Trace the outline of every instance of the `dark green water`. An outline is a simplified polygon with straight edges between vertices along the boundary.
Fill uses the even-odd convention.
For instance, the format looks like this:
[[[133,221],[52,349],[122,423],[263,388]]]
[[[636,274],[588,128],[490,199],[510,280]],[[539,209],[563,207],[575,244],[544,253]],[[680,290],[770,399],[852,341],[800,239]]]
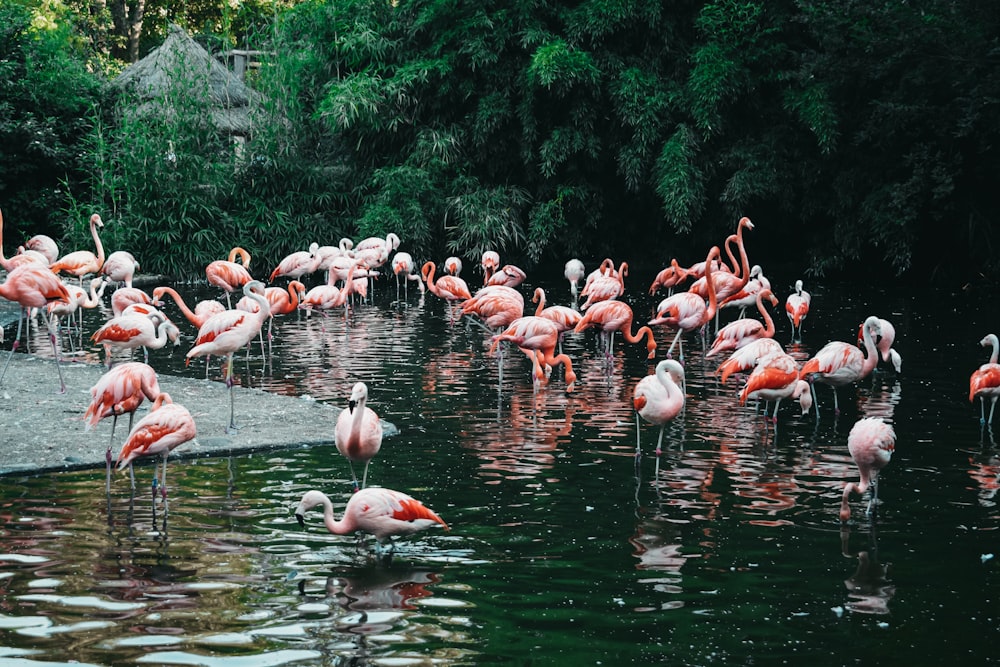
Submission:
[[[339,512],[350,494],[350,471],[332,444],[228,459],[172,460],[169,528],[153,524],[148,467],[137,467],[140,490],[133,499],[123,476],[105,498],[103,470],[0,479],[0,662],[13,665],[46,663],[230,665],[341,664],[882,664],[989,663],[999,636],[1000,458],[991,433],[980,429],[978,408],[967,401],[969,374],[988,357],[977,341],[1000,326],[988,296],[808,283],[814,310],[792,355],[804,360],[830,339],[852,340],[865,316],[873,313],[894,322],[904,374],[883,371],[841,394],[842,415],[833,417],[829,388],[820,387],[821,420],[783,407],[777,430],[735,401],[741,378],[721,386],[692,336],[686,348],[688,408],[672,426],[655,476],[655,428],[642,425],[643,455],[636,469],[632,389],[653,367],[642,346],[617,344],[611,364],[598,355],[594,333],[569,336],[564,344],[579,376],[576,393],[566,395],[561,376],[534,393],[524,355],[507,354],[501,371],[482,328],[449,324],[444,304],[432,295],[397,304],[393,287],[380,286],[372,305],[359,306],[346,324],[343,317],[280,320],[270,363],[256,349],[236,366],[242,383],[343,406],[354,381],[368,382],[371,407],[399,429],[371,465],[368,483],[408,492],[436,510],[452,527],[401,541],[391,565],[376,564],[355,538],[328,535],[316,510],[302,531],[290,513],[304,491],[316,487],[332,495]],[[860,416],[890,418],[898,435],[896,452],[882,476],[878,517],[866,519],[861,498],[852,500],[853,521],[843,528],[837,514],[843,482],[858,477],[846,447],[847,432]],[[175,355],[155,350],[150,358],[168,392],[170,373],[204,377],[204,365],[182,366],[194,330],[168,307],[188,339]],[[643,294],[653,275],[630,278],[628,301],[644,319],[658,301]],[[563,280],[544,282],[552,304],[570,301]],[[782,299],[797,275],[771,279]],[[787,344],[791,329],[782,314],[776,338]],[[91,310],[87,326],[95,329],[103,316]],[[214,294],[180,286],[193,299]],[[658,330],[661,345],[673,334]]]

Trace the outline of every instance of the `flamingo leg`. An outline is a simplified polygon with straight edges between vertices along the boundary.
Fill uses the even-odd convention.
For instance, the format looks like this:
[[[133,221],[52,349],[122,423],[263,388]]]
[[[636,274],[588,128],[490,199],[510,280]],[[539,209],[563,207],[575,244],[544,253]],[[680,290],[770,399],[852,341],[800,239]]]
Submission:
[[[170,450],[163,451],[162,471],[161,494],[164,505],[163,509],[164,513],[164,519],[165,519],[168,508],[166,478],[167,458]]]
[[[636,449],[635,456],[637,460],[641,454],[640,439],[640,417],[638,411],[635,412],[636,426]]]
[[[19,346],[22,328],[23,317],[19,317],[18,322],[18,327],[16,335],[2,372],[0,375],[0,382],[2,382],[4,378],[13,355]],[[22,309],[22,313],[24,313],[24,309]]]
[[[66,394],[66,387],[61,368],[58,341],[54,331],[53,332],[51,321],[47,321],[50,342],[52,346],[54,356],[60,383],[59,394]]]
[[[997,401],[997,397],[993,397],[992,399],[991,408],[989,415],[988,421],[991,425],[992,423],[993,416]]]
[[[110,446],[109,446],[106,452],[105,459],[106,457],[106,493],[110,496],[111,477],[112,455],[112,450]],[[109,500],[110,503],[110,497]]]
[[[665,427],[665,423],[661,425],[658,441],[657,443],[656,454],[659,458],[662,452],[662,444]]]
[[[370,462],[370,460],[365,462],[365,467],[363,473],[362,484],[362,488],[365,488],[367,484],[367,475],[368,469]]]

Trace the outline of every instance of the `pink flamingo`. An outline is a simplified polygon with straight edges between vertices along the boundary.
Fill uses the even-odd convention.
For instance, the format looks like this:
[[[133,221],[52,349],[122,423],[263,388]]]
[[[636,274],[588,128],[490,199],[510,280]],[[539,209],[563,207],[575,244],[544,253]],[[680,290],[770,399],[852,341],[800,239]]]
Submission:
[[[564,277],[569,281],[572,296],[575,302],[579,293],[579,281],[583,280],[586,274],[585,267],[581,260],[574,258],[567,261],[564,266]]]
[[[18,327],[12,347],[0,376],[1,384],[13,355],[19,346],[23,322],[27,319],[29,310],[44,308],[53,303],[68,304],[71,297],[66,287],[48,267],[39,262],[31,262],[14,269],[8,273],[6,280],[0,285],[0,297],[17,303],[21,306],[22,314],[18,320]],[[49,335],[60,381],[59,393],[65,393],[66,388],[61,369],[57,340],[50,321],[48,321]]]
[[[848,503],[851,491],[863,495],[870,485],[872,490],[866,512],[870,516],[873,507],[878,504],[878,477],[880,470],[888,464],[895,447],[896,436],[892,427],[879,418],[864,418],[856,422],[848,436],[848,445],[849,451],[859,471],[859,483],[845,483],[840,511],[841,522],[849,521],[851,512]]]
[[[197,434],[195,422],[189,411],[183,406],[173,402],[169,394],[162,391],[156,398],[150,412],[137,423],[119,453],[116,462],[116,469],[120,471],[129,466],[133,490],[135,486],[132,462],[141,457],[162,455],[162,476],[159,485],[164,503],[164,512],[167,510],[166,470],[168,454],[179,446],[188,442],[195,438]],[[157,485],[155,468],[154,470],[154,493]]]
[[[803,290],[803,280],[796,280],[795,287],[795,291],[786,298],[785,309],[792,326],[792,340],[796,341],[796,328],[798,331],[798,340],[801,340],[801,328],[804,320],[808,314],[811,301],[811,297],[809,293]]]
[[[742,290],[749,281],[749,266],[743,238],[743,229],[753,230],[754,224],[746,217],[742,217],[739,222],[735,238],[740,257],[740,263],[734,267],[732,272],[717,271],[713,275],[714,287],[718,301],[722,301]],[[697,280],[688,290],[703,297],[707,297],[708,287],[708,272],[705,276]],[[716,331],[718,331],[718,311],[716,311]]]
[[[0,212],[0,267],[9,272],[26,263],[40,263],[46,267],[51,263],[46,254],[37,251],[29,249],[14,255],[10,259],[4,256],[2,239],[3,229],[3,219],[2,212]]]
[[[892,324],[883,318],[878,318],[880,332],[875,341],[879,356],[883,362],[890,363],[896,373],[900,373],[902,361],[901,356],[893,347],[895,336],[895,330]],[[862,344],[863,338],[862,328],[859,326],[858,339],[858,345]]]
[[[462,302],[472,298],[469,288],[465,281],[456,275],[441,275],[436,282],[434,276],[436,268],[434,262],[428,261],[423,265],[421,273],[428,290],[433,294],[447,301],[449,306],[449,313],[453,302]]]
[[[459,257],[451,256],[446,259],[443,266],[446,274],[458,277],[462,271],[463,265],[462,261]]]
[[[293,312],[297,312],[300,301],[305,294],[305,287],[303,283],[297,280],[291,280],[286,288],[276,287],[266,287],[265,296],[270,305],[270,314],[268,318],[268,333],[267,337],[269,342],[273,340],[273,326],[274,318],[279,315],[286,315]],[[260,307],[251,297],[243,296],[237,304],[236,309],[256,312]]]
[[[109,320],[92,334],[91,340],[104,346],[108,368],[112,367],[112,351],[131,350],[140,347],[144,349],[144,361],[148,363],[148,349],[162,349],[168,341],[167,320],[160,311],[150,314],[145,314],[138,312],[126,312]]]
[[[209,284],[219,287],[225,292],[229,308],[232,308],[231,301],[231,293],[240,289],[253,280],[248,270],[251,258],[249,253],[241,247],[233,247],[230,252],[228,260],[219,260],[211,262],[206,268],[206,277]],[[237,258],[241,259],[242,264],[236,263]]]
[[[674,288],[684,282],[689,275],[687,271],[679,265],[676,259],[672,259],[670,265],[659,272],[654,279],[649,289],[649,294],[654,296],[661,287],[668,288],[668,296],[672,295]]]
[[[764,319],[763,323],[755,319],[745,318],[737,320],[726,325],[719,330],[711,347],[705,355],[706,359],[722,352],[727,352],[742,348],[754,340],[761,338],[773,338],[775,331],[775,326],[771,316],[764,307],[763,302],[766,298],[775,307],[778,303],[778,299],[772,294],[770,289],[765,289],[757,293],[755,300],[758,311]]]
[[[408,296],[408,284],[411,280],[417,282],[419,288],[420,294],[424,293],[424,286],[421,276],[414,274],[415,264],[411,255],[405,252],[397,252],[394,256],[391,262],[392,269],[397,281],[397,298],[398,300],[399,282],[401,278],[403,280],[404,292],[404,298]]]
[[[654,374],[645,376],[636,386],[633,393],[633,404],[636,414],[637,437],[635,453],[637,460],[641,453],[639,430],[639,417],[648,423],[660,426],[656,450],[657,457],[661,456],[663,436],[666,424],[674,419],[683,410],[685,403],[685,395],[682,388],[685,383],[683,366],[676,360],[669,359],[658,362]]]
[[[523,270],[516,266],[508,264],[502,267],[494,273],[487,282],[487,285],[502,285],[513,288],[518,287],[526,278],[526,274]]]
[[[102,277],[98,277],[91,280],[89,293],[79,286],[69,284],[65,285],[70,295],[70,301],[66,303],[58,302],[50,303],[47,307],[53,328],[58,336],[60,329],[60,318],[70,317],[84,309],[91,309],[100,305],[106,284]],[[80,320],[82,326],[82,312]]]
[[[225,306],[216,300],[203,300],[198,302],[193,311],[188,307],[179,293],[173,287],[161,286],[153,289],[152,305],[162,308],[164,295],[170,296],[186,319],[196,328],[200,328],[209,318],[226,310]],[[122,291],[117,290],[115,295]]]
[[[153,300],[147,293],[140,289],[134,288],[123,287],[114,291],[111,298],[112,311],[114,316],[120,316],[128,306],[134,303],[153,304]]]
[[[564,333],[573,329],[582,318],[580,312],[570,307],[558,305],[546,307],[546,299],[544,290],[540,287],[535,289],[532,301],[538,304],[534,315],[540,317],[551,320],[556,326],[559,332],[558,350],[561,355],[561,344]]]
[[[350,496],[341,521],[334,518],[333,505],[329,497],[321,491],[311,490],[305,493],[295,511],[300,527],[305,528],[304,516],[306,511],[321,504],[324,512],[324,524],[329,532],[336,535],[345,535],[358,531],[374,535],[380,545],[396,536],[410,535],[437,525],[442,525],[446,531],[449,527],[439,516],[417,500],[406,494],[386,488],[365,488]]]
[[[1000,395],[1000,366],[997,362],[1000,354],[1000,341],[996,335],[990,333],[979,342],[982,347],[992,346],[992,352],[989,362],[980,366],[970,377],[970,385],[969,400],[973,403],[977,395],[981,400],[981,423],[992,423],[996,403]],[[991,398],[991,409],[988,420],[985,415],[985,398]]]
[[[296,280],[304,276],[315,272],[323,258],[317,254],[319,247],[318,243],[312,243],[307,251],[300,251],[294,252],[284,257],[272,272],[269,278],[269,282],[274,282],[277,277],[286,276]]]
[[[490,278],[500,265],[500,259],[499,254],[495,251],[486,251],[482,254],[481,263],[484,275],[483,286],[487,285]]]
[[[615,299],[624,293],[624,279],[628,274],[628,265],[625,261],[621,263],[618,270],[614,270],[612,260],[608,259],[604,260],[600,268],[601,273],[585,285],[580,295],[587,297],[580,310],[587,310],[592,304]]]
[[[764,276],[760,265],[753,265],[750,270],[750,279],[742,289],[724,299],[720,298],[720,309],[740,307],[738,318],[744,318],[747,309],[751,306],[755,305],[756,295],[764,289],[771,290],[770,280]]]
[[[608,358],[613,357],[613,347],[614,333],[619,330],[627,343],[640,343],[645,334],[647,341],[647,359],[654,359],[657,346],[651,328],[645,325],[641,326],[634,335],[631,331],[634,318],[632,308],[625,303],[620,301],[598,301],[583,316],[574,328],[574,332],[579,333],[591,327],[598,327],[604,336],[608,337],[605,353]]]
[[[493,337],[489,353],[493,354],[499,344],[504,341],[510,341],[521,349],[532,361],[534,383],[543,384],[547,382],[547,371],[561,363],[564,363],[564,376],[567,394],[573,391],[576,378],[570,358],[566,355],[555,353],[560,331],[551,320],[535,316],[525,316],[513,320],[505,330]]]
[[[524,313],[524,303],[523,296],[513,288],[498,285],[483,287],[471,298],[462,303],[462,315],[474,315],[485,322],[486,327],[492,331],[507,327]]]
[[[689,291],[678,293],[666,298],[658,305],[656,317],[647,323],[651,326],[665,324],[677,327],[678,331],[673,340],[667,354],[669,356],[683,333],[702,328],[715,317],[717,306],[715,284],[711,279],[713,274],[712,261],[718,259],[721,250],[714,245],[709,251],[706,261],[706,273],[708,292],[708,304],[699,296]],[[683,364],[683,345],[681,342],[680,359]]]
[[[140,269],[140,265],[132,254],[126,251],[115,251],[108,256],[99,272],[111,281],[115,283],[124,283],[126,288],[131,288],[135,272]]]
[[[716,371],[721,375],[720,382],[724,384],[731,374],[752,369],[763,359],[774,354],[784,353],[783,346],[772,338],[760,338],[733,352],[728,359],[719,366]]]
[[[771,421],[776,424],[780,401],[786,398],[798,399],[803,416],[812,407],[812,397],[809,384],[798,377],[798,368],[794,359],[785,353],[777,353],[764,358],[757,364],[739,395],[739,405],[744,406],[749,398],[766,401],[774,401],[774,409]],[[765,420],[767,415],[765,406]]]
[[[306,310],[308,315],[314,309],[322,312],[326,316],[326,311],[345,306],[345,320],[347,316],[347,299],[351,292],[353,285],[353,273],[357,264],[352,264],[348,270],[346,283],[341,289],[335,285],[336,280],[334,270],[329,271],[327,284],[314,287],[305,294],[300,301],[299,308]]]
[[[52,238],[43,234],[39,234],[30,238],[24,243],[24,247],[28,250],[34,251],[42,254],[50,265],[56,261],[59,255],[58,246]]]
[[[835,414],[840,414],[836,388],[853,383],[869,375],[876,365],[878,358],[873,336],[879,334],[879,324],[877,316],[868,316],[863,325],[863,339],[867,355],[853,345],[839,341],[833,341],[824,346],[818,353],[804,364],[799,374],[800,378],[829,385],[834,389]],[[817,419],[819,414],[817,402]]]
[[[364,462],[364,468],[361,488],[365,488],[370,460],[376,456],[380,450],[383,434],[383,430],[378,416],[371,408],[367,407],[368,389],[365,383],[359,382],[353,386],[348,403],[348,407],[341,411],[335,427],[335,443],[338,450],[349,462],[355,491],[360,488],[353,468],[353,462]]]
[[[65,272],[77,277],[82,282],[82,277],[88,274],[100,272],[105,260],[105,252],[98,234],[97,229],[103,227],[101,216],[96,213],[91,216],[89,223],[90,232],[95,244],[97,253],[84,250],[72,252],[64,256],[49,266],[53,273]]]
[[[259,335],[264,321],[270,314],[270,305],[265,295],[265,287],[262,282],[254,280],[243,286],[244,294],[257,302],[259,310],[253,313],[242,310],[227,310],[210,318],[200,328],[194,345],[185,356],[189,362],[191,358],[208,355],[218,356],[224,354],[227,358],[225,377],[225,382],[229,390],[231,409],[230,422],[226,430],[229,435],[236,432],[233,384],[233,354]]]

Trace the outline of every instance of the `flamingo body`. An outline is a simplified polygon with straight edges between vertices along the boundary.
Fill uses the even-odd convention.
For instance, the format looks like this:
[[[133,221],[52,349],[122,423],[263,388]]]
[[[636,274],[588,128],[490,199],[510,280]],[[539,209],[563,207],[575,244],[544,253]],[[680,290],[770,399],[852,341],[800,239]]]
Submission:
[[[365,488],[351,495],[341,520],[334,519],[332,502],[326,494],[316,490],[307,491],[294,512],[300,525],[304,528],[304,516],[306,511],[318,505],[323,505],[325,526],[331,534],[344,535],[359,531],[371,534],[380,542],[384,542],[396,536],[410,535],[439,524],[447,530],[448,526],[438,515],[417,500],[406,494],[386,488]]]
[[[371,408],[367,407],[368,390],[366,384],[358,382],[353,386],[347,408],[341,411],[335,427],[335,443],[339,452],[349,461],[355,489],[359,488],[353,468],[353,462],[364,462],[364,470],[361,488],[366,486],[367,473],[370,460],[376,456],[380,449],[383,435],[383,430],[378,416]]]
[[[665,425],[674,419],[684,408],[685,396],[682,388],[684,384],[684,375],[683,366],[676,360],[669,359],[658,362],[654,374],[643,377],[636,386],[633,393],[633,406],[638,416],[649,423],[661,426],[656,451],[658,457],[662,450],[662,441]],[[637,423],[637,443],[636,456],[640,453]]]
[[[870,485],[873,493],[867,509],[868,515],[877,501],[877,484],[879,472],[889,463],[895,448],[896,435],[893,429],[880,418],[864,418],[856,422],[848,436],[848,449],[859,471],[859,483],[845,483],[839,516],[841,520],[846,522],[851,517],[848,502],[851,491],[863,495]]]

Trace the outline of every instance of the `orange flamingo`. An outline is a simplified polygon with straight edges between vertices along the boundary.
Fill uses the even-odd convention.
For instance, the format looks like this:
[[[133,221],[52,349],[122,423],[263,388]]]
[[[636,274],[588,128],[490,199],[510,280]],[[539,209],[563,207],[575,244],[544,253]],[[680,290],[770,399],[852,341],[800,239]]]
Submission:
[[[584,279],[586,273],[584,264],[581,260],[574,258],[567,261],[564,266],[564,277],[569,281],[572,296],[575,302],[579,293],[579,282]]]
[[[140,269],[140,265],[132,254],[126,251],[115,251],[110,254],[104,262],[99,272],[111,281],[115,283],[124,283],[126,288],[131,288],[133,279],[135,272]]]
[[[689,275],[687,271],[679,265],[676,259],[672,259],[670,265],[659,272],[654,279],[649,289],[649,295],[655,295],[658,290],[663,287],[668,289],[668,296],[672,295],[674,288],[685,281]]]
[[[512,288],[500,285],[483,287],[473,297],[462,303],[462,315],[474,315],[483,320],[487,328],[493,331],[510,326],[512,322],[524,314],[524,303],[523,296]]]
[[[276,287],[266,287],[265,296],[270,306],[270,314],[268,318],[268,341],[273,340],[272,329],[275,316],[288,314],[297,311],[301,299],[305,294],[305,287],[303,283],[297,280],[291,280],[286,288]],[[236,309],[256,312],[260,307],[251,297],[243,296],[237,304]]]
[[[502,285],[514,288],[518,287],[526,278],[526,274],[523,270],[516,266],[508,264],[502,267],[491,275],[490,279],[487,281],[487,285]]]
[[[48,267],[39,262],[31,262],[13,269],[8,275],[6,279],[0,286],[0,297],[17,303],[21,306],[22,314],[19,318],[16,336],[0,377],[1,384],[7,372],[12,357],[19,345],[23,321],[27,319],[29,310],[35,308],[43,308],[52,303],[69,303],[70,295],[66,287]],[[60,381],[60,393],[65,393],[66,386],[62,375],[57,340],[49,320],[49,333]]]
[[[39,234],[28,239],[24,244],[25,249],[37,252],[45,256],[48,264],[53,264],[59,257],[58,246],[52,238],[43,234]]]
[[[764,319],[764,323],[752,318],[743,318],[730,323],[720,329],[709,351],[705,355],[706,359],[722,352],[729,352],[743,347],[754,340],[761,338],[773,338],[775,331],[775,327],[772,317],[764,307],[763,302],[766,298],[775,307],[778,303],[778,299],[772,293],[770,289],[765,289],[757,293],[755,299],[757,308]]]
[[[779,405],[781,400],[789,397],[798,400],[803,415],[808,412],[812,404],[812,397],[809,384],[798,377],[798,368],[794,359],[785,353],[771,354],[757,364],[739,395],[739,405],[744,406],[748,399],[754,399],[775,402],[771,421],[776,424]],[[765,408],[765,420],[767,420],[767,413]]]
[[[996,403],[1000,395],[1000,366],[997,362],[1000,354],[1000,340],[997,335],[990,333],[979,342],[982,347],[992,346],[992,352],[989,362],[980,366],[970,377],[970,387],[969,398],[970,402],[974,402],[975,398],[979,396],[981,403],[981,424],[992,423]],[[988,397],[992,401],[988,421],[985,414],[985,401]]]
[[[613,357],[613,347],[614,333],[619,330],[627,343],[640,343],[645,334],[647,341],[647,358],[653,360],[657,346],[651,328],[645,325],[641,326],[634,335],[631,331],[634,317],[631,307],[620,301],[600,301],[592,306],[574,327],[574,332],[579,333],[591,327],[599,327],[602,336],[607,336],[607,343],[605,347],[605,353],[608,358]]]
[[[853,426],[848,436],[848,449],[859,471],[859,483],[845,483],[839,516],[842,522],[849,521],[851,513],[848,504],[850,493],[855,492],[863,495],[871,486],[871,494],[865,514],[870,515],[873,507],[878,505],[878,477],[880,470],[889,463],[895,447],[896,436],[892,427],[879,418],[862,418]]]
[[[109,320],[92,334],[91,340],[104,346],[108,368],[112,367],[112,351],[131,350],[141,346],[144,351],[144,361],[148,364],[148,349],[162,349],[168,341],[167,320],[163,314],[158,311],[148,314],[133,311],[124,313]],[[134,304],[135,307],[143,304]]]
[[[495,251],[486,251],[482,254],[481,263],[484,275],[483,286],[487,285],[489,280],[493,274],[500,266],[500,255]]]
[[[423,265],[421,273],[428,290],[433,294],[449,302],[449,311],[452,302],[461,302],[473,298],[465,281],[456,275],[442,275],[435,282],[434,277],[436,267],[433,261],[428,261]]]
[[[383,435],[383,431],[378,415],[371,408],[367,407],[368,389],[366,383],[358,382],[353,386],[348,403],[348,407],[341,411],[335,427],[335,443],[338,450],[349,462],[355,491],[366,486],[367,474],[370,461],[379,453]],[[364,469],[360,488],[353,467],[353,462],[364,462]]]
[[[164,295],[170,296],[186,319],[196,328],[200,328],[209,318],[226,310],[225,306],[216,300],[203,300],[198,302],[193,311],[188,307],[181,296],[174,288],[165,286],[154,287],[151,304],[157,307],[162,307]],[[115,295],[122,291],[117,290]]]
[[[504,341],[510,341],[520,348],[532,360],[534,383],[543,384],[547,382],[547,370],[549,371],[560,363],[564,363],[564,378],[567,385],[567,394],[573,391],[576,378],[570,358],[566,355],[556,353],[559,331],[556,325],[550,320],[535,316],[525,316],[513,320],[505,330],[493,337],[489,353],[493,354],[499,344]]]
[[[760,338],[733,352],[728,359],[717,368],[716,372],[721,374],[720,382],[724,384],[731,374],[752,369],[763,359],[774,354],[784,354],[781,344],[771,338]]]
[[[446,259],[443,266],[445,273],[454,276],[459,276],[462,270],[463,266],[462,260],[458,257],[452,256]]]
[[[219,260],[211,262],[206,268],[206,277],[209,284],[219,287],[226,293],[227,303],[231,310],[231,293],[241,289],[253,279],[248,270],[251,258],[249,253],[241,247],[233,247],[230,252],[228,260]],[[242,264],[235,262],[237,258],[241,259]]]
[[[624,279],[628,274],[628,265],[625,261],[621,263],[618,270],[614,270],[613,263],[611,259],[605,259],[600,268],[600,273],[586,284],[581,292],[580,297],[587,297],[585,301],[581,306],[581,310],[586,310],[592,305],[603,301],[616,299],[624,293]]]
[[[243,286],[244,294],[254,299],[260,308],[256,313],[242,310],[227,310],[208,319],[199,329],[195,344],[185,356],[189,362],[191,358],[208,355],[219,356],[224,354],[227,358],[225,377],[225,382],[229,390],[231,409],[230,422],[226,430],[229,435],[236,432],[233,386],[233,354],[259,335],[264,321],[270,314],[270,305],[265,295],[265,285],[259,281],[253,280]]]
[[[864,353],[855,346],[841,341],[833,341],[824,346],[818,353],[804,364],[799,375],[800,379],[807,379],[811,382],[818,382],[829,385],[834,389],[835,414],[840,414],[836,388],[858,381],[869,375],[876,365],[878,358],[873,337],[879,333],[878,317],[870,316],[864,322],[863,329]],[[819,415],[818,404],[813,396],[817,407],[817,420]]]
[[[141,457],[162,455],[162,476],[159,485],[164,503],[164,511],[167,511],[166,469],[168,454],[179,446],[188,442],[195,438],[197,434],[195,422],[189,411],[183,406],[173,402],[169,394],[162,391],[156,398],[150,412],[137,423],[120,451],[116,461],[116,467],[119,472],[128,465],[133,489],[135,484],[132,462]],[[155,468],[154,470],[154,493],[157,485]]]
[[[753,230],[754,226],[747,216],[739,220],[735,240],[740,257],[740,263],[734,267],[732,272],[717,271],[713,275],[713,283],[717,298],[720,302],[737,293],[749,282],[749,265],[743,238],[743,229]],[[694,283],[688,290],[702,297],[707,297],[708,289],[708,273]],[[718,331],[718,309],[716,315],[716,331]],[[727,242],[734,236],[730,236]]]
[[[883,318],[878,319],[880,330],[879,335],[875,338],[876,348],[880,357],[883,362],[890,363],[896,373],[900,373],[902,361],[901,356],[893,347],[895,336],[895,330],[892,324]],[[862,344],[863,340],[863,334],[862,327],[859,327],[858,336],[858,345]]]
[[[49,267],[53,273],[65,272],[77,277],[82,282],[82,278],[87,274],[100,272],[105,260],[105,254],[103,246],[96,229],[103,227],[103,222],[100,215],[96,213],[91,216],[89,223],[90,232],[95,244],[97,253],[84,250],[72,252],[64,256],[53,263]]]
[[[330,534],[345,535],[358,531],[374,535],[380,545],[397,536],[410,535],[437,525],[442,525],[446,531],[449,527],[439,516],[417,500],[406,494],[386,488],[367,488],[359,491],[350,497],[341,520],[334,519],[333,504],[329,497],[321,491],[311,490],[304,494],[294,513],[301,528],[305,527],[304,515],[306,511],[321,504],[324,512],[324,523]]]
[[[307,251],[300,251],[294,252],[284,257],[272,272],[269,278],[269,282],[273,282],[277,277],[286,276],[294,279],[298,279],[305,275],[315,272],[323,258],[317,254],[319,247],[318,243],[312,243]]]
[[[786,298],[785,309],[792,326],[792,340],[796,341],[796,330],[798,330],[798,340],[801,340],[801,330],[802,324],[808,314],[811,301],[811,295],[807,292],[803,290],[803,280],[796,280],[794,289],[795,291]]]
[[[26,263],[39,263],[47,267],[51,262],[45,254],[35,250],[28,249],[9,258],[4,257],[2,238],[3,230],[3,219],[2,212],[0,212],[0,267],[9,272]]]
[[[582,318],[580,312],[570,307],[558,305],[554,306],[546,306],[546,299],[544,289],[539,287],[535,289],[532,301],[538,304],[534,315],[540,317],[551,320],[556,326],[559,332],[558,351],[562,353],[561,344],[563,335],[574,328]]]
[[[717,310],[717,298],[714,283],[711,278],[714,273],[712,261],[718,259],[721,250],[716,246],[712,246],[705,262],[708,294],[708,304],[698,295],[690,291],[678,293],[666,298],[658,304],[656,317],[648,322],[650,326],[665,324],[676,327],[678,330],[666,354],[670,355],[684,332],[700,329],[714,318]],[[680,360],[683,364],[683,345],[681,341],[680,352]]]
[[[654,374],[643,377],[636,386],[633,393],[633,405],[636,415],[637,438],[636,443],[636,459],[641,455],[639,424],[640,417],[648,423],[660,426],[659,435],[655,452],[658,458],[661,454],[663,437],[666,424],[673,420],[683,410],[685,403],[685,395],[682,388],[685,383],[683,366],[676,360],[668,359],[658,362]]]

